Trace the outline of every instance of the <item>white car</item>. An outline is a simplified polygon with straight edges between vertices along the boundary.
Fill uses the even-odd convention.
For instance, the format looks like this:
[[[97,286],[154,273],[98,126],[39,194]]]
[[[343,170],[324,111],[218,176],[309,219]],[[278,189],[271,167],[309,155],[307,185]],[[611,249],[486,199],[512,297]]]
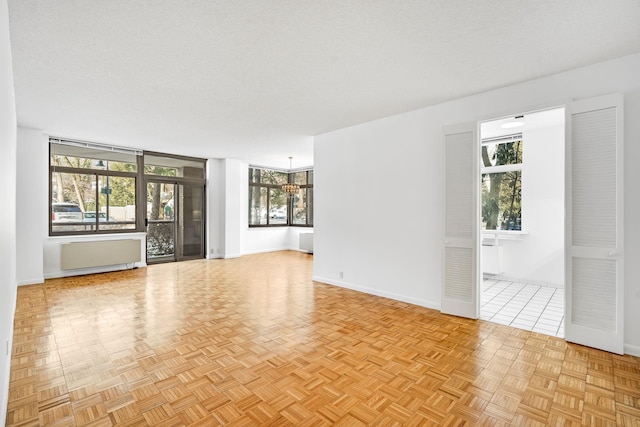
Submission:
[[[270,218],[275,219],[286,219],[286,208],[281,208],[279,209],[272,209],[270,212]]]
[[[52,203],[51,207],[52,217],[52,222],[83,222],[84,217],[79,205],[72,203],[60,202],[58,203]]]
[[[90,223],[96,222],[96,212],[94,211],[88,211],[84,213],[84,222],[92,222]],[[103,212],[99,212],[98,215],[98,221],[100,222],[107,221],[106,214]]]

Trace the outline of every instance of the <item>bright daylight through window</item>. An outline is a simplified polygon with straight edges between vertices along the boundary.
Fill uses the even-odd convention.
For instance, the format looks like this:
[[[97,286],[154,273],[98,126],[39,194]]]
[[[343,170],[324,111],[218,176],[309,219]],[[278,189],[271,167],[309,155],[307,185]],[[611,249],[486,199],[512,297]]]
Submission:
[[[50,144],[50,234],[85,234],[103,232],[131,231],[136,229],[136,210],[138,158],[142,153],[136,151],[111,147],[107,149],[93,144],[60,140],[52,138]]]
[[[270,226],[313,226],[313,170],[291,172],[283,172],[274,170],[255,168],[249,168],[249,227]],[[288,183],[297,184],[300,189],[294,194],[287,194],[281,186]]]
[[[482,229],[487,230],[506,230],[515,231],[522,230],[522,185],[523,143],[521,134],[511,135],[511,136],[482,140],[481,164],[482,178]]]

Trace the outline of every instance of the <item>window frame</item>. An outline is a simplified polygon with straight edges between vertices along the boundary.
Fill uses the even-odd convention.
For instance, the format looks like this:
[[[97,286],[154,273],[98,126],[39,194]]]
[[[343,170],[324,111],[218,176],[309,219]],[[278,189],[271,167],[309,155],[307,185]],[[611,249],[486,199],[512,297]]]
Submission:
[[[523,180],[523,172],[525,168],[524,163],[524,140],[522,132],[499,137],[483,139],[481,140],[480,149],[484,146],[492,144],[502,144],[520,142],[522,145],[522,156],[519,163],[515,163],[495,166],[485,166],[482,163],[482,154],[480,157],[481,161],[480,172],[480,194],[482,194],[483,179],[483,175],[487,175],[512,172],[519,173],[520,187],[522,190]],[[484,219],[481,219],[480,224],[482,233],[525,233],[523,217],[524,217],[522,195],[521,196],[520,203],[521,207],[520,216],[520,224],[519,229],[505,230],[500,228],[494,229],[488,229],[484,228]]]
[[[310,188],[313,192],[313,182],[309,183],[309,173],[313,174],[313,169],[309,168],[290,170],[284,170],[255,166],[249,166],[248,171],[248,207],[247,214],[249,228],[288,227],[304,227],[309,228],[313,227],[313,222],[309,222],[309,217],[314,218],[308,213],[313,211],[313,196],[310,204],[308,196]],[[306,184],[298,184],[300,189],[304,189],[307,193],[305,224],[293,224],[293,197],[287,196],[286,206],[287,212],[285,223],[278,223],[274,224],[270,223],[271,219],[268,214],[271,209],[271,190],[275,189],[282,190],[282,184],[273,184],[253,181],[253,170],[267,171],[283,173],[287,175],[287,183],[295,184],[295,173],[306,172]],[[267,224],[259,224],[251,223],[252,197],[252,188],[266,189],[267,195],[266,202]]]
[[[85,235],[130,233],[143,231],[143,222],[138,213],[138,207],[140,200],[140,169],[143,165],[143,158],[142,151],[122,149],[135,154],[136,172],[109,170],[96,167],[86,168],[54,165],[52,161],[52,144],[72,143],[68,145],[82,145],[98,153],[102,150],[106,152],[110,151],[108,146],[93,143],[50,137],[49,142],[49,152],[48,161],[49,165],[48,222],[48,228],[49,236],[62,236]],[[55,173],[62,173],[92,176],[95,182],[96,218],[95,224],[82,221],[82,225],[85,226],[85,230],[73,230],[55,231],[53,219],[53,199],[54,195],[53,182]],[[107,216],[107,221],[103,222],[99,221],[99,204],[100,188],[98,184],[100,177],[118,177],[134,179],[136,214],[135,221],[126,221],[110,222]],[[101,229],[100,224],[106,225],[123,224],[134,224],[133,228],[116,229],[108,228]],[[67,225],[76,225],[73,221]],[[88,230],[87,226],[91,226]]]

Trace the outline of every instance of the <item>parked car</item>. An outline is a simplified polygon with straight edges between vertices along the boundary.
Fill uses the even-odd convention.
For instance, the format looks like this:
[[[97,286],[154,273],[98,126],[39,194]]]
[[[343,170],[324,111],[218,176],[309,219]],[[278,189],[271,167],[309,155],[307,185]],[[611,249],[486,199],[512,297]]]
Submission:
[[[94,211],[88,211],[84,213],[84,222],[96,222],[96,212]],[[98,215],[98,221],[100,222],[107,221],[106,214],[103,212],[99,212]]]
[[[52,203],[52,222],[83,222],[83,214],[80,206],[74,203],[59,202],[57,203]]]
[[[270,218],[275,219],[286,219],[286,208],[281,208],[279,209],[272,209],[270,212]]]

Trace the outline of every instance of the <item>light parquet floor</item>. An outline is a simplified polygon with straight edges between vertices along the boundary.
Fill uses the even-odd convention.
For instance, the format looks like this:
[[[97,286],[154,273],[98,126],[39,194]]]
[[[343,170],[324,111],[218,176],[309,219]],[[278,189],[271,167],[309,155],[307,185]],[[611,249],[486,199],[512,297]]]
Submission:
[[[640,359],[574,345],[557,338],[489,322],[442,315],[436,311],[311,281],[312,256],[296,252],[277,252],[224,260],[203,260],[157,265],[141,269],[47,281],[43,284],[18,288],[7,419],[8,426],[89,426],[341,425],[348,426],[371,425],[533,425],[640,425]]]

